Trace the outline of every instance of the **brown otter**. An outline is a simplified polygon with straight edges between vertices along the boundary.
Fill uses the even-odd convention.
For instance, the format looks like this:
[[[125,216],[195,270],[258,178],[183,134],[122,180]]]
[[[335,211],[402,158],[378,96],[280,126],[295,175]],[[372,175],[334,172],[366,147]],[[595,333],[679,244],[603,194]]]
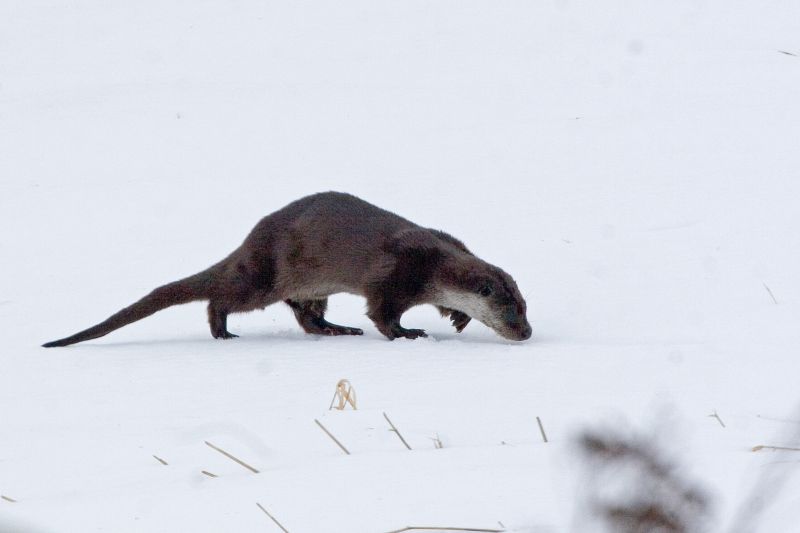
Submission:
[[[426,337],[422,329],[406,329],[400,325],[400,317],[411,307],[425,303],[436,305],[443,316],[449,316],[458,332],[462,332],[473,316],[507,339],[526,340],[531,336],[531,328],[526,318],[526,304],[513,279],[502,270],[477,258],[457,239],[444,232],[422,227],[346,193],[326,192],[302,198],[263,218],[254,228],[239,248],[222,261],[195,275],[159,287],[137,302],[121,310],[99,324],[66,338],[46,343],[43,347],[60,347],[96,338],[171,306],[199,300],[209,300],[208,317],[213,338],[237,337],[226,330],[228,313],[252,311],[282,300],[290,306],[302,328],[309,333],[328,335],[362,335],[361,329],[333,324],[325,319],[328,295],[343,292],[366,296],[369,317],[388,339]]]

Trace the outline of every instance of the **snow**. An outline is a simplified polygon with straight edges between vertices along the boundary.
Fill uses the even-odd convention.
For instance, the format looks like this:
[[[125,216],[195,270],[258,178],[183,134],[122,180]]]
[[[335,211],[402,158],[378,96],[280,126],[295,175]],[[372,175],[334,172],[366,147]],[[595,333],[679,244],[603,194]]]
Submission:
[[[6,0],[0,6],[0,312],[4,342],[0,370],[0,496],[0,531],[279,531],[256,505],[258,501],[291,532],[382,532],[415,525],[496,528],[519,532],[589,531],[597,527],[582,500],[588,474],[574,440],[585,429],[649,435],[689,479],[706,489],[715,503],[711,531],[797,531],[800,455],[751,449],[755,445],[800,447],[796,357],[800,339],[799,136],[800,5],[795,2],[584,2],[254,2],[29,2]],[[535,337],[524,343],[508,342],[474,321],[459,335],[431,308],[415,308],[404,317],[404,326],[426,328],[429,339],[385,341],[364,315],[364,300],[346,295],[331,298],[330,320],[366,330],[363,338],[319,338],[303,335],[285,305],[229,318],[229,329],[242,337],[225,342],[210,338],[202,303],[172,308],[95,341],[48,351],[38,345],[88,327],[164,283],[202,270],[234,249],[259,218],[306,194],[330,189],[348,191],[421,224],[452,232],[483,258],[512,273],[526,297]],[[347,377],[358,392],[358,411],[328,411],[337,381]],[[767,494],[764,514],[747,516],[749,494],[783,475],[784,486]],[[209,441],[261,470],[255,475],[203,444]],[[317,418],[352,452],[348,457],[313,423]],[[407,451],[382,416],[388,414],[414,450]],[[550,442],[541,439],[535,417],[541,418]]]

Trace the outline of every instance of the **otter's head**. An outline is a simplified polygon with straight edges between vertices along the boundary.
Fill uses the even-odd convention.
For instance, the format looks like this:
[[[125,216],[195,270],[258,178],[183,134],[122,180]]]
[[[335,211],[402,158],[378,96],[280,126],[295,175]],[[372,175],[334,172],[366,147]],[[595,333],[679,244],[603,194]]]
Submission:
[[[532,330],[526,316],[526,303],[513,279],[504,271],[477,258],[461,256],[441,271],[440,284],[437,288],[437,304],[462,312],[480,321],[507,339],[522,341],[531,338]]]

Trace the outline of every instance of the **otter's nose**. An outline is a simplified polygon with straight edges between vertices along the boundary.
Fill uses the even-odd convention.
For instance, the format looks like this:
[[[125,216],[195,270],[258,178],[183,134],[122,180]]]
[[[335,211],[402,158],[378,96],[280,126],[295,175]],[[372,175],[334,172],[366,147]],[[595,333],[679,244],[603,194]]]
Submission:
[[[522,338],[520,339],[525,340],[529,339],[532,335],[532,327],[529,325],[525,325],[522,329],[520,333]]]

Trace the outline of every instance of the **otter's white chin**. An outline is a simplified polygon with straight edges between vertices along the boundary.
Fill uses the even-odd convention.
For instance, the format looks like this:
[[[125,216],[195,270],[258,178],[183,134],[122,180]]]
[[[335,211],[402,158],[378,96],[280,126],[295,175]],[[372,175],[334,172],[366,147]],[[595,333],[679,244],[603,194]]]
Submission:
[[[448,308],[457,310],[485,324],[493,329],[498,330],[492,323],[494,320],[491,309],[485,297],[472,293],[449,290],[444,289],[440,291],[436,296],[436,304]]]

